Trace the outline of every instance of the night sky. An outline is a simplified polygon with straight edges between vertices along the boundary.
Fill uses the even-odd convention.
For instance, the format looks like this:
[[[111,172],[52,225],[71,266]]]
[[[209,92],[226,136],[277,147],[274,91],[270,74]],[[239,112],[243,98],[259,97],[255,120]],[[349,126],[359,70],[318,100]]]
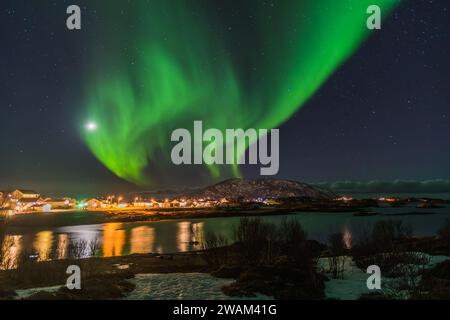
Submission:
[[[398,179],[419,181],[438,179],[450,180],[450,66],[450,6],[447,0],[421,1],[404,1],[383,21],[382,30],[373,32],[363,44],[294,115],[280,126],[280,171],[277,177],[312,182],[394,180]],[[102,6],[96,1],[36,1],[3,0],[0,5],[0,151],[0,190],[19,187],[36,189],[49,194],[69,194],[80,195],[113,191],[129,191],[141,188],[114,175],[93,154],[80,135],[80,127],[86,121],[82,104],[88,71],[85,67],[93,62],[89,53],[93,43],[101,47],[104,34],[95,33],[100,23],[112,23],[103,21]],[[151,188],[182,186],[195,186],[206,181],[198,182],[192,174],[174,174],[154,182]],[[78,4],[82,9],[82,31],[69,32],[65,26],[65,10],[69,4]],[[222,17],[243,10],[239,0],[226,7]],[[255,178],[260,167],[243,166],[242,171],[244,177]],[[118,28],[109,30],[111,38],[124,31]],[[237,40],[235,50],[247,48]],[[250,8],[246,7],[241,19],[249,16]],[[223,6],[225,1],[217,1],[216,7]],[[131,4],[123,1],[124,9]]]

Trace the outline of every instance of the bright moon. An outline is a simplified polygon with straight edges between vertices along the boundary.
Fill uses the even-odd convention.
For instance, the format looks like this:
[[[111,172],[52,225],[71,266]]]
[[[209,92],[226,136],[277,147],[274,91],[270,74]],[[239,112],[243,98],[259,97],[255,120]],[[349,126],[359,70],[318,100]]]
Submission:
[[[87,130],[92,132],[97,130],[97,126],[98,127],[96,123],[91,121],[87,123],[85,127],[86,127]]]

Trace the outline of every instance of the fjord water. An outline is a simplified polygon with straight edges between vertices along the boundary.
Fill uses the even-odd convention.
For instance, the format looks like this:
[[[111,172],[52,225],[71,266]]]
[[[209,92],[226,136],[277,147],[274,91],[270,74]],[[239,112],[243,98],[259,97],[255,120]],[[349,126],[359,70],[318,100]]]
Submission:
[[[141,253],[172,253],[199,250],[202,239],[207,232],[214,232],[219,233],[231,239],[233,235],[233,229],[239,223],[240,217],[223,218],[191,219],[154,222],[141,222],[123,223],[115,222],[99,224],[79,225],[33,229],[29,228],[8,228],[3,247],[5,259],[14,260],[23,252],[35,255],[38,260],[62,259],[67,258],[69,250],[69,244],[84,241],[88,243],[97,242],[95,255],[107,257]],[[309,239],[314,239],[326,243],[328,235],[335,232],[342,232],[346,235],[346,239],[357,239],[359,234],[366,231],[377,221],[390,219],[401,220],[404,224],[412,229],[414,235],[420,236],[435,235],[438,231],[450,217],[450,207],[427,209],[419,209],[412,205],[398,208],[391,207],[381,208],[374,208],[370,211],[380,213],[374,216],[355,216],[351,213],[302,213],[261,217],[266,221],[277,224],[281,222],[283,218],[294,219],[300,222],[307,232]],[[90,256],[93,252],[86,249],[85,256]],[[73,219],[77,219],[77,213],[71,213]]]

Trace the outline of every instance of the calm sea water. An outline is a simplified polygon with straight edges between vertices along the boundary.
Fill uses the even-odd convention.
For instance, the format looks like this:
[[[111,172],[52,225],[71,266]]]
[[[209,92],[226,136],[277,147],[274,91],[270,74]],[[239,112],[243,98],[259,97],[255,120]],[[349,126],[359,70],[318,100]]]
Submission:
[[[349,192],[351,193],[347,193],[356,199],[378,199],[382,197],[386,197],[407,198],[428,198],[448,200],[450,199],[450,193],[387,193],[389,194],[383,193],[353,193]],[[341,194],[345,194],[345,192],[338,192]]]
[[[240,220],[238,216],[228,218],[215,218],[157,222],[121,223],[109,223],[47,228],[31,230],[27,228],[14,228],[8,229],[3,248],[5,259],[14,260],[23,252],[34,254],[38,260],[61,259],[67,258],[69,245],[81,240],[88,243],[97,242],[95,255],[108,257],[140,253],[170,253],[191,251],[199,249],[197,242],[201,242],[206,232],[214,232],[219,233],[231,239],[233,234],[233,230]],[[418,209],[413,206],[407,206],[398,208],[375,208],[371,211],[383,214],[378,216],[356,217],[351,213],[300,213],[285,217],[298,220],[306,230],[310,239],[326,242],[329,234],[339,231],[346,233],[348,237],[355,237],[379,220],[394,219],[403,221],[406,225],[411,227],[415,235],[434,235],[450,217],[450,207],[435,209]],[[265,216],[263,220],[277,224],[281,222],[284,216]],[[90,249],[85,251],[85,257],[91,255]],[[409,213],[415,213],[418,215],[403,215]],[[76,213],[72,219],[77,219]],[[422,213],[434,213],[425,215]]]

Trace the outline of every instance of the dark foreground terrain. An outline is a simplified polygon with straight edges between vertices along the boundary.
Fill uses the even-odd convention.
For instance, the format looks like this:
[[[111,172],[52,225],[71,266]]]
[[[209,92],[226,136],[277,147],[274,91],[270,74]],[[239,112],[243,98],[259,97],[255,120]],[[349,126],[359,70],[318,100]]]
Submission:
[[[345,265],[341,262],[349,258],[362,270],[373,264],[379,265],[385,277],[395,280],[389,291],[381,291],[361,296],[360,299],[450,299],[450,259],[429,268],[429,257],[433,255],[450,256],[450,223],[445,224],[435,237],[415,238],[410,236],[411,232],[400,221],[388,220],[378,222],[360,238],[349,244],[341,233],[335,233],[329,237],[328,243],[324,244],[309,240],[301,225],[297,222],[286,219],[279,227],[257,218],[242,218],[234,233],[234,238],[229,244],[227,239],[215,234],[206,234],[202,242],[202,250],[197,252],[164,255],[152,254],[133,255],[120,257],[79,259],[88,250],[98,250],[83,242],[70,248],[70,259],[38,262],[27,253],[23,253],[15,265],[10,265],[8,270],[0,271],[0,299],[17,299],[15,290],[21,289],[62,286],[57,292],[51,293],[42,291],[34,294],[27,299],[121,299],[135,288],[130,281],[136,274],[155,273],[189,273],[194,272],[209,273],[216,277],[235,278],[235,282],[222,288],[225,294],[234,297],[251,297],[259,293],[279,299],[319,300],[326,298],[325,285],[331,279],[344,279]],[[80,265],[82,276],[82,290],[69,290],[64,286],[67,278],[66,270],[69,265]],[[319,268],[319,261],[326,261],[327,269]]]

